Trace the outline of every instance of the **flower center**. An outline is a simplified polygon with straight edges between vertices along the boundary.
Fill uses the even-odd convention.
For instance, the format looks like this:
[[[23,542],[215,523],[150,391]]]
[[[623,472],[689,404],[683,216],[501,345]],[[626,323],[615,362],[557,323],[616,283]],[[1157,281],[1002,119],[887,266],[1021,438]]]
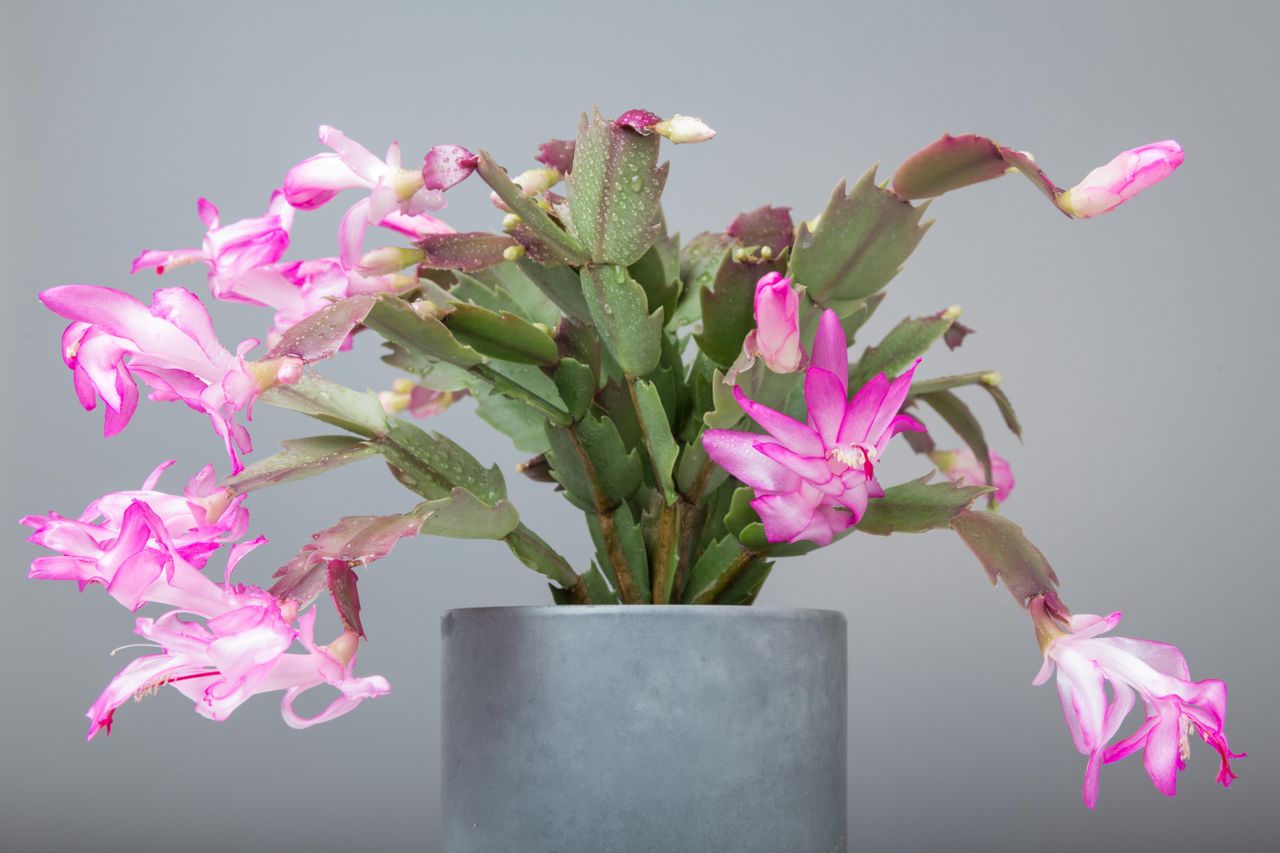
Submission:
[[[872,476],[874,463],[879,453],[874,446],[861,443],[854,443],[847,446],[838,446],[831,449],[827,455],[829,460],[834,460],[841,463],[850,468],[861,468],[868,477]]]

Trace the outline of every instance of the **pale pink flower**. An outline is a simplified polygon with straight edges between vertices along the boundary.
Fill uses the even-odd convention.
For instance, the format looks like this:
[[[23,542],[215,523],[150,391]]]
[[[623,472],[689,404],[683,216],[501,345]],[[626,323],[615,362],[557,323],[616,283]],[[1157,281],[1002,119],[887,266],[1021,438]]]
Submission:
[[[992,483],[987,483],[985,471],[972,450],[967,447],[949,451],[933,451],[929,456],[947,478],[959,484],[974,486],[992,485],[996,490],[994,496],[996,501],[1003,502],[1008,498],[1015,485],[1015,480],[1010,464],[1002,457],[993,451],[989,451],[992,477]]]
[[[806,424],[748,399],[737,386],[734,390],[735,400],[769,435],[728,430],[708,430],[702,440],[710,457],[757,493],[752,503],[771,542],[812,541],[823,546],[862,518],[870,499],[884,494],[873,473],[892,436],[904,430],[924,430],[915,419],[898,413],[909,391],[915,364],[892,382],[883,374],[874,377],[849,400],[847,340],[836,314],[828,309],[820,319],[804,389],[808,415]]]
[[[756,328],[751,331],[744,342],[744,351],[750,355],[759,355],[769,369],[777,373],[795,372],[803,366],[805,355],[800,339],[799,316],[799,295],[792,286],[792,280],[777,272],[771,272],[762,277],[757,284],[754,300],[754,313]]]
[[[293,211],[280,190],[274,190],[266,214],[260,217],[242,219],[228,225],[221,225],[218,208],[202,197],[197,203],[198,214],[206,229],[202,249],[144,250],[132,263],[131,272],[136,273],[143,269],[153,268],[160,274],[172,268],[198,262],[207,264],[211,292],[217,299],[260,302],[236,288],[242,278],[253,271],[276,263],[282,258],[289,245]]]
[[[1106,165],[1094,169],[1078,184],[1062,193],[1057,199],[1058,206],[1074,218],[1089,218],[1109,211],[1151,186],[1167,178],[1184,162],[1184,150],[1175,140],[1165,140],[1122,152]]]
[[[89,740],[102,728],[110,733],[115,711],[131,698],[139,699],[168,684],[193,701],[197,714],[220,722],[255,694],[284,690],[280,711],[286,723],[297,729],[334,719],[354,709],[365,699],[387,694],[391,688],[382,676],[356,677],[353,672],[358,638],[348,630],[327,646],[317,646],[314,637],[315,608],[299,615],[295,601],[282,602],[256,586],[209,584],[217,589],[219,604],[213,612],[197,612],[204,622],[182,619],[192,612],[182,607],[155,618],[138,618],[135,632],[162,651],[135,659],[116,675],[85,716],[90,719]],[[341,694],[316,716],[304,717],[293,710],[293,703],[302,692],[322,684],[334,686]],[[304,651],[291,654],[290,650],[296,641]]]
[[[149,308],[128,294],[110,288],[84,285],[66,285],[41,292],[40,299],[50,310],[72,321],[61,338],[64,362],[73,370],[76,395],[86,410],[94,409],[100,397],[106,409],[104,433],[109,436],[121,431],[136,410],[138,395],[135,376],[151,387],[150,400],[184,401],[190,408],[206,413],[225,445],[236,472],[242,469],[238,453],[251,451],[251,443],[247,430],[233,419],[242,410],[249,418],[253,401],[266,387],[298,380],[300,361],[290,358],[248,362],[243,355],[259,343],[252,339],[241,342],[234,355],[215,336],[207,310],[195,295],[179,287],[157,290]]]
[[[345,189],[366,189],[370,191],[370,204],[366,211],[369,224],[377,223],[394,210],[413,215],[439,209],[445,204],[442,192],[425,188],[423,170],[402,168],[399,144],[392,142],[384,160],[379,158],[332,126],[322,125],[319,130],[320,141],[334,151],[316,155],[294,166],[284,180],[284,193],[289,203],[296,208],[309,210],[321,207]]]
[[[1101,637],[1121,621],[1121,612],[1104,617],[1088,614],[1064,615],[1055,597],[1037,596],[1029,605],[1044,655],[1044,663],[1033,683],[1040,686],[1057,670],[1057,684],[1067,724],[1077,750],[1088,757],[1082,792],[1085,805],[1092,809],[1097,803],[1099,768],[1143,748],[1145,770],[1158,790],[1171,797],[1176,794],[1176,772],[1185,769],[1189,753],[1188,734],[1195,733],[1219,753],[1220,765],[1216,780],[1226,788],[1235,778],[1229,760],[1245,756],[1231,752],[1224,729],[1228,687],[1220,680],[1191,681],[1185,657],[1174,645],[1122,637]],[[1115,743],[1111,743],[1138,698],[1143,700],[1146,720],[1133,734]]]
[[[36,529],[27,541],[61,552],[56,556],[39,557],[31,563],[30,578],[76,580],[82,589],[91,582],[109,586],[118,567],[147,548],[158,549],[161,544],[145,522],[154,521],[161,525],[177,553],[198,569],[204,566],[213,552],[244,537],[250,516],[243,504],[245,495],[232,496],[227,489],[217,486],[213,465],[208,465],[192,478],[181,496],[155,490],[161,474],[175,462],[171,459],[156,468],[138,490],[110,493],[90,503],[76,520],[52,512],[47,516],[26,516],[19,522]],[[125,531],[126,514],[134,503],[145,504],[155,518],[133,518],[131,530]]]

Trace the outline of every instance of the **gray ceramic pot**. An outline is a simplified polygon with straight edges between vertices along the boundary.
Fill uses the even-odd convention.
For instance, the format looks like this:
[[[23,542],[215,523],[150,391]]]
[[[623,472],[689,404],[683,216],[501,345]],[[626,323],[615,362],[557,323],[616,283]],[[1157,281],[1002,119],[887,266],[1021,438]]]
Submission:
[[[443,617],[443,816],[445,853],[707,853],[726,850],[736,853],[832,853],[846,848],[846,622],[839,612],[806,609],[698,606],[550,606],[453,610]]]

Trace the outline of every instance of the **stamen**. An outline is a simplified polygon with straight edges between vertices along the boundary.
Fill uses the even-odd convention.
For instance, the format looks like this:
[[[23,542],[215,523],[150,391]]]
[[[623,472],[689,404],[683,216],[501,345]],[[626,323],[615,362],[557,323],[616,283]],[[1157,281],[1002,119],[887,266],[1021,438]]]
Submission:
[[[125,649],[136,648],[154,648],[163,649],[164,647],[160,645],[152,643],[135,643],[119,646],[109,652],[110,656],[114,656],[116,653]]]

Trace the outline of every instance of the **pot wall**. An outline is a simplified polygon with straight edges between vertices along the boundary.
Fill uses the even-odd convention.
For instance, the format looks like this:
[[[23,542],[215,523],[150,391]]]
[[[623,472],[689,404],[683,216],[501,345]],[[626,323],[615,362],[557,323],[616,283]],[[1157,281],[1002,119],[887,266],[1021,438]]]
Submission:
[[[712,851],[822,853],[846,849],[846,622],[838,612],[785,608],[661,606],[470,608],[443,616],[443,824],[445,853],[576,853]]]

